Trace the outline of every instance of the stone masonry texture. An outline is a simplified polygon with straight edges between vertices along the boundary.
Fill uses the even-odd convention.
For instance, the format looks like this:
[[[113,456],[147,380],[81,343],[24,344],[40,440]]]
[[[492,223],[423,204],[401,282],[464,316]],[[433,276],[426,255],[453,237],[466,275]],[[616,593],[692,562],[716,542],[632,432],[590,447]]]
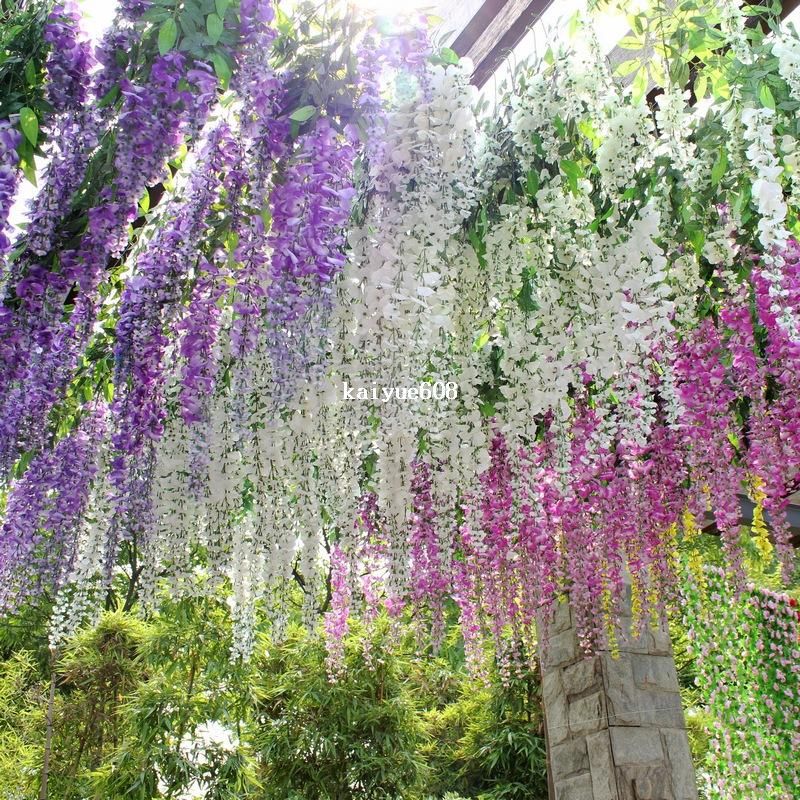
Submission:
[[[542,655],[542,686],[554,800],[697,800],[698,796],[672,651],[668,631],[653,628],[636,637],[630,634],[630,594],[629,590],[618,639],[618,655],[603,650],[587,658],[579,646],[569,605],[560,603],[551,622],[549,643]]]

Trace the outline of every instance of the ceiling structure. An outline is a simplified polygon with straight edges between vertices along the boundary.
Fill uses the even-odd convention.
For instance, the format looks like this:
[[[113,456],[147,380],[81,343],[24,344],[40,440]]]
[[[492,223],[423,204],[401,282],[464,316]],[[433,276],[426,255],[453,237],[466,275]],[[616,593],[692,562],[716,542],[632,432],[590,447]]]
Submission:
[[[481,89],[528,34],[548,16],[553,20],[561,16],[569,16],[581,3],[576,3],[572,0],[441,0],[436,7],[436,12],[445,22],[442,27],[451,47],[461,56],[469,58],[474,64],[472,82]],[[800,0],[784,0],[782,16],[786,20],[800,5]],[[620,30],[619,38],[627,34],[627,30]],[[631,58],[628,51],[624,58]],[[615,59],[612,53],[612,64]]]

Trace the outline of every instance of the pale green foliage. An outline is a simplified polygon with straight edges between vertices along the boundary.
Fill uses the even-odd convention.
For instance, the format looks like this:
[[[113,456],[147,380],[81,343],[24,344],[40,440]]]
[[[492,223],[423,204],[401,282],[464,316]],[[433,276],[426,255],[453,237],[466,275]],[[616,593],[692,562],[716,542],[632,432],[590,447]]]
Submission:
[[[425,766],[418,752],[424,734],[417,710],[407,662],[400,656],[386,654],[386,631],[381,631],[371,638],[370,658],[365,657],[363,637],[351,636],[346,643],[345,673],[333,683],[324,670],[326,652],[322,642],[295,628],[282,645],[270,649],[258,666],[256,743],[263,762],[265,798],[282,800],[293,796],[305,800],[344,800],[360,798],[367,800],[405,800],[419,795]]]
[[[546,779],[546,758],[538,674],[528,673],[521,677],[513,678],[509,686],[482,686],[465,677],[461,682],[457,698],[426,714],[426,726],[430,737],[424,751],[431,767],[430,789],[439,793],[454,787],[466,796],[489,800],[541,800],[547,796]]]
[[[42,694],[47,689],[39,680],[35,660],[29,651],[19,651],[6,660],[0,662],[0,788],[2,800],[22,800],[32,795],[36,785],[37,768],[41,761],[41,742],[37,732],[41,730],[44,717],[42,711]]]
[[[159,797],[177,798],[191,786],[201,786],[207,800],[227,800],[250,796],[248,792],[254,785],[252,760],[246,747],[238,746],[228,750],[196,734],[211,722],[220,728],[238,730],[248,714],[252,698],[247,687],[252,675],[247,665],[230,662],[230,626],[224,604],[211,599],[168,603],[147,628],[138,661],[142,669],[142,678],[125,705],[125,728],[123,737],[114,753],[93,777],[98,796],[138,798],[144,800]]]

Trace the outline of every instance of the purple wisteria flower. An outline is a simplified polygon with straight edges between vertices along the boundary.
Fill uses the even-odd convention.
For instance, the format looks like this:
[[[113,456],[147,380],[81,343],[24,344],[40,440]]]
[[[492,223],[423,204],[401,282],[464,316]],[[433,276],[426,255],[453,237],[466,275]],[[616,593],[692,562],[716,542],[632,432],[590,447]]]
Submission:
[[[297,153],[289,164],[281,182],[277,183],[271,196],[272,218],[270,241],[273,252],[267,296],[267,331],[278,399],[288,399],[298,381],[313,377],[312,372],[321,368],[325,350],[326,325],[333,306],[333,282],[345,263],[344,248],[345,244],[344,227],[349,218],[352,199],[355,193],[352,178],[355,150],[350,142],[337,135],[329,120],[323,117],[319,119],[313,130],[301,138]]]
[[[141,511],[149,507],[149,500],[141,495],[149,492],[149,482],[140,477],[149,473],[153,441],[161,438],[166,412],[164,394],[167,349],[180,319],[182,294],[194,269],[202,267],[196,245],[204,238],[212,205],[219,197],[223,176],[233,165],[237,152],[227,125],[221,124],[212,130],[198,155],[197,169],[193,172],[183,201],[170,208],[165,227],[156,234],[139,260],[122,296],[120,314],[116,332],[115,361],[114,431],[112,437],[115,454],[112,473],[119,534],[126,538],[134,528],[146,536]]]
[[[83,524],[91,487],[100,467],[100,448],[105,432],[105,406],[96,404],[86,410],[78,425],[51,449],[46,449],[33,459],[23,477],[14,483],[10,490],[0,533],[0,610],[11,610],[30,597],[57,588],[65,578],[74,558],[78,534]]]
[[[51,46],[46,65],[48,79],[47,88],[47,98],[57,114],[81,108],[87,100],[89,89],[88,75],[94,63],[91,45],[82,33],[80,26],[80,13],[74,3],[69,1],[64,3],[57,3],[53,8],[45,26],[44,39]]]
[[[125,77],[121,86],[123,100],[118,122],[115,157],[116,180],[102,191],[95,206],[88,211],[88,227],[77,247],[60,252],[60,272],[27,268],[28,275],[15,276],[13,291],[20,302],[18,310],[0,315],[0,351],[9,354],[8,367],[0,380],[0,471],[7,471],[22,450],[40,448],[47,431],[46,421],[51,408],[60,399],[91,336],[98,309],[97,291],[110,258],[121,254],[128,242],[128,226],[136,217],[136,204],[145,188],[163,178],[167,161],[189,130],[203,124],[215,97],[216,80],[204,64],[188,64],[183,54],[171,53],[156,59],[146,80],[137,84]],[[50,250],[55,227],[69,199],[62,192],[72,191],[84,172],[86,150],[83,144],[56,163],[41,204],[34,210],[34,218],[41,223],[46,237],[36,245],[39,251]],[[96,135],[95,117],[86,113],[87,135]],[[75,296],[72,314],[66,317],[64,303],[71,292]],[[80,126],[73,133],[78,141],[83,135]],[[186,81],[189,75],[198,83],[192,88]]]
[[[269,268],[267,213],[269,196],[277,162],[286,154],[291,126],[288,118],[279,116],[286,94],[285,77],[275,73],[270,62],[271,47],[277,33],[271,26],[273,15],[271,4],[248,0],[241,5],[240,22],[240,66],[233,83],[242,100],[241,125],[242,145],[246,154],[246,170],[247,192],[241,203],[234,205],[234,231],[239,239],[234,254],[239,264],[234,277],[233,319],[230,332],[231,355],[234,361],[232,375],[236,398],[238,427],[244,426],[246,399],[252,391],[252,371],[246,357],[257,349],[263,333],[263,319]],[[234,192],[237,197],[243,192]]]
[[[5,281],[5,257],[10,247],[10,241],[6,231],[8,217],[18,184],[19,177],[17,148],[21,142],[22,136],[19,130],[6,121],[0,121],[0,298],[3,294],[3,285]]]

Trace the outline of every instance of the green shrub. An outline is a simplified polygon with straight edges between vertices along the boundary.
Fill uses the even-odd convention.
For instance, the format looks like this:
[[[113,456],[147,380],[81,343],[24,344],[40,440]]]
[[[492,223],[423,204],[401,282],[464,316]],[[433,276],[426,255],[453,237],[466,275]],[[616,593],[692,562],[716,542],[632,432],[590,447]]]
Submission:
[[[442,708],[429,711],[425,716],[429,739],[422,751],[431,768],[426,789],[428,794],[436,796],[454,790],[466,796],[483,798],[487,800],[542,800],[547,797],[546,757],[537,674],[532,672],[513,680],[507,688],[496,685],[491,688],[463,676],[459,699]]]
[[[42,684],[33,655],[27,651],[20,651],[4,661],[0,661],[0,787],[2,800],[22,800],[34,796],[38,785],[38,770],[41,764],[42,744],[39,734],[44,724],[44,703],[46,703],[47,687]]]
[[[419,753],[423,732],[415,702],[414,689],[409,680],[410,667],[402,656],[385,654],[385,633],[375,634],[369,662],[365,657],[361,636],[348,636],[345,655],[346,672],[335,682],[330,681],[325,669],[326,652],[321,640],[293,628],[284,643],[269,650],[258,665],[256,748],[261,761],[264,800],[356,800],[407,800],[417,796],[425,768]]]

